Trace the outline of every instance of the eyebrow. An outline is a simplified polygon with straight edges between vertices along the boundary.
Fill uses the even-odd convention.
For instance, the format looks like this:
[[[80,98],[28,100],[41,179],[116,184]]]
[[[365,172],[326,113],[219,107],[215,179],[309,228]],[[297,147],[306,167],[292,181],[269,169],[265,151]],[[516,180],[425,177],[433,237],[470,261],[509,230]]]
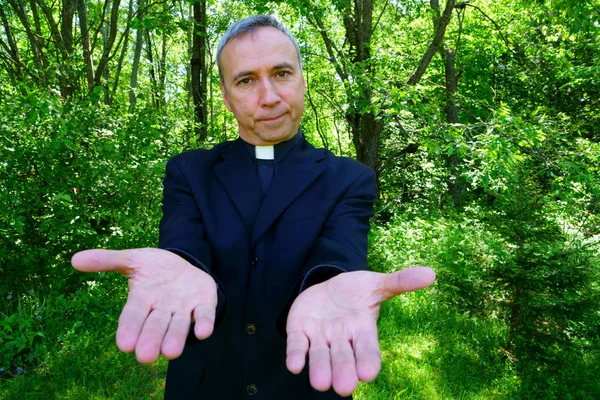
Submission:
[[[296,67],[292,64],[287,62],[283,62],[274,66],[272,69],[275,70],[290,69],[294,71],[296,70]],[[236,74],[233,78],[233,82],[235,82],[239,79],[246,76],[251,75],[255,72],[251,70],[245,70],[247,71],[242,71]]]
[[[274,70],[288,69],[295,70],[296,69],[294,65],[290,63],[286,62],[280,64],[278,64],[273,67]]]

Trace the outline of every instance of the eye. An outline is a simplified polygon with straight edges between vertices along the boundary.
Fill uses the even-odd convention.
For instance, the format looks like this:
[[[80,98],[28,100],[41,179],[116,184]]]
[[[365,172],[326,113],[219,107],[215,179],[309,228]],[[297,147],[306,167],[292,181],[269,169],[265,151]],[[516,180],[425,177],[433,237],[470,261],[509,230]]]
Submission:
[[[291,74],[290,73],[289,71],[278,71],[277,74],[278,77],[283,78],[284,78]]]
[[[239,81],[238,80],[238,84],[244,85],[248,85],[251,81],[251,79],[247,77],[245,78],[244,78]]]

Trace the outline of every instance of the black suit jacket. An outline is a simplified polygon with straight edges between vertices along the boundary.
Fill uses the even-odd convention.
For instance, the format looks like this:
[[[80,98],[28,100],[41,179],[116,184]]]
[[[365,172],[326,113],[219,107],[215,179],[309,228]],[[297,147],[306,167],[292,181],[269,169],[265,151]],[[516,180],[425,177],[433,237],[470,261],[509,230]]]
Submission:
[[[353,160],[336,156],[324,149],[316,149],[303,139],[277,167],[272,184],[263,201],[254,162],[239,139],[218,145],[210,150],[197,150],[181,154],[168,161],[164,183],[163,216],[160,226],[160,247],[175,252],[214,277],[218,285],[219,301],[215,331],[209,339],[199,341],[191,334],[181,357],[170,362],[165,397],[169,399],[327,399],[340,398],[334,392],[320,393],[310,387],[306,368],[301,375],[292,375],[285,367],[285,318],[289,305],[302,289],[345,271],[366,269],[367,236],[375,195],[375,176],[372,170]]]

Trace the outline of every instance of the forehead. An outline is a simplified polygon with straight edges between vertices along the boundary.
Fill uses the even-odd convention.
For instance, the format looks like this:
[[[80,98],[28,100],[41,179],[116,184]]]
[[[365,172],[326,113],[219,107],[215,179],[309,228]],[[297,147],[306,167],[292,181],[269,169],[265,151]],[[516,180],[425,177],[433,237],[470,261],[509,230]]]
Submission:
[[[262,27],[252,32],[247,32],[231,40],[225,45],[221,54],[221,61],[225,78],[229,74],[234,75],[241,71],[253,71],[265,68],[270,68],[283,63],[291,64],[299,68],[299,62],[295,46],[289,38],[282,32],[275,28],[269,27]]]

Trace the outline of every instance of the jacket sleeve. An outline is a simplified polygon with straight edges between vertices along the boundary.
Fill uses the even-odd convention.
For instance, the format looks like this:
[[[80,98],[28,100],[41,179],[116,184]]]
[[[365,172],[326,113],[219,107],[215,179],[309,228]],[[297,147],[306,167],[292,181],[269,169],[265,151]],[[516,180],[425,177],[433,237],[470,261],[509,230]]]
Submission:
[[[212,257],[212,248],[206,240],[202,218],[189,187],[189,183],[177,164],[176,159],[170,159],[166,167],[166,174],[163,184],[163,197],[162,206],[163,216],[160,222],[159,231],[159,248],[173,252],[210,275],[215,281],[217,286],[218,302],[216,316],[216,325],[221,320],[224,313],[226,302],[226,297],[218,281],[211,271]]]
[[[318,238],[301,274],[277,322],[279,332],[285,336],[285,328],[289,311],[296,297],[303,291],[311,286],[325,281],[334,277],[340,273],[368,269],[367,263],[368,233],[370,229],[370,219],[372,215],[373,206],[376,200],[375,180],[375,173],[370,169],[366,169],[349,187],[335,206]]]
[[[369,269],[366,263],[368,243],[368,233],[370,229],[370,219],[376,198],[375,189],[375,173],[370,169],[365,168],[364,172],[353,182],[335,206],[324,227],[309,257],[303,272],[299,288],[300,292],[315,284],[323,282],[343,272]]]

